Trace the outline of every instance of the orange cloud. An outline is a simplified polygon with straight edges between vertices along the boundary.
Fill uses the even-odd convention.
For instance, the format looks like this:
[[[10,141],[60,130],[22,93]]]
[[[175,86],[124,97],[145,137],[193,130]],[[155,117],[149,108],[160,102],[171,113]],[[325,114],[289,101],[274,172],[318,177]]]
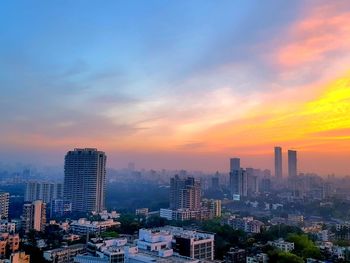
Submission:
[[[277,54],[277,60],[280,65],[288,67],[293,67],[307,63],[315,63],[323,61],[326,56],[333,53],[337,53],[346,51],[350,52],[350,12],[342,11],[341,6],[332,0],[332,5],[324,5],[316,8],[304,14],[305,18],[292,25],[288,33],[288,43],[279,50]]]

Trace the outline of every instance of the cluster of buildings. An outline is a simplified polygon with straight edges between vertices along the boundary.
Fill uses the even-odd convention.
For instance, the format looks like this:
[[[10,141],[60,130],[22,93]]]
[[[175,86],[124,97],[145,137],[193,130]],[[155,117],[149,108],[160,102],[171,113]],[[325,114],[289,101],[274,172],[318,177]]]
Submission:
[[[260,192],[269,192],[271,188],[271,178],[270,180],[271,172],[267,170],[262,171],[258,169],[249,168],[243,169],[240,164],[240,158],[231,158],[230,161],[229,186],[233,201],[234,200],[239,200],[243,197],[253,196],[258,194]],[[297,151],[293,150],[288,150],[288,177],[293,183],[293,179],[297,178]],[[275,147],[275,177],[278,179],[282,179],[283,174],[282,165],[282,147]]]
[[[231,226],[232,226],[233,229],[237,230],[241,230],[247,233],[260,233],[263,228],[265,225],[264,223],[251,217],[242,217],[232,216],[227,220],[227,224]]]
[[[221,200],[216,200],[210,199],[202,200],[201,182],[192,177],[187,177],[183,178],[177,175],[170,179],[170,202],[169,209],[160,209],[160,216],[169,220],[178,220],[182,221],[187,220],[201,220],[213,218],[221,216]]]
[[[130,263],[143,262],[147,263],[158,262],[183,262],[190,263],[205,262],[214,260],[214,234],[201,232],[193,230],[188,230],[178,227],[165,226],[165,227],[154,229],[140,229],[137,239],[131,241],[124,237],[111,239],[93,238],[86,244],[79,244],[58,249],[50,250],[44,252],[44,257],[47,261],[56,263],[61,262],[92,263],[109,263],[126,262]]]

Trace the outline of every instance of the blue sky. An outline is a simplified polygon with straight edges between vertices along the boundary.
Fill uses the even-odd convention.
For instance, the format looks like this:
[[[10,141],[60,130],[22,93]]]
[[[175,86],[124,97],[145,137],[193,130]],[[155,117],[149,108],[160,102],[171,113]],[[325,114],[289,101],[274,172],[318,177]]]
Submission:
[[[322,67],[315,59],[292,67],[283,65],[274,57],[284,47],[297,43],[293,28],[312,15],[319,19],[318,7],[329,8],[330,19],[350,10],[345,0],[340,2],[334,7],[327,5],[327,1],[248,1],[3,1],[0,10],[0,87],[2,95],[0,101],[0,120],[3,124],[1,128],[0,152],[7,161],[13,161],[18,156],[24,161],[61,162],[60,156],[69,149],[89,144],[115,154],[124,162],[133,158],[147,166],[155,165],[142,155],[150,152],[155,156],[169,154],[169,160],[178,160],[173,166],[181,165],[181,155],[206,155],[224,159],[230,154],[257,155],[248,151],[250,147],[230,145],[223,147],[226,141],[216,144],[203,133],[221,125],[249,118],[251,113],[266,108],[263,104],[264,93],[282,92],[286,89],[299,90],[315,82],[319,73],[318,67],[327,76],[325,81],[337,77],[333,72],[345,72],[343,68],[339,69],[340,59],[325,60],[337,70]],[[26,152],[34,146],[37,153],[34,161]],[[257,143],[259,147],[270,147],[273,142]],[[240,141],[239,137],[234,136],[224,140]],[[56,150],[57,154],[50,159],[48,153]],[[222,161],[212,166],[224,167]],[[260,164],[269,166],[263,157]],[[6,157],[8,152],[12,153],[11,157]],[[258,156],[250,162],[258,161]],[[127,152],[127,157],[120,157]],[[196,153],[187,150],[201,151]]]

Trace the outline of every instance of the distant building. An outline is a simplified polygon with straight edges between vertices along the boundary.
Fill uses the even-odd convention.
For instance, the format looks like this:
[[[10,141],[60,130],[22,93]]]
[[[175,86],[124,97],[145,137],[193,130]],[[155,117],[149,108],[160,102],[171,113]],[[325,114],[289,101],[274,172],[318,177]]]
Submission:
[[[8,218],[9,204],[9,193],[4,192],[0,192],[0,219],[4,219]]]
[[[244,249],[234,248],[230,248],[230,249],[226,254],[224,258],[225,259],[225,263],[246,263],[246,250]]]
[[[74,257],[80,254],[82,254],[86,252],[86,246],[83,244],[77,244],[66,247],[64,247],[46,251],[44,251],[43,255],[45,260],[49,262],[56,263],[69,263],[74,262]]]
[[[264,223],[260,221],[256,220],[252,217],[246,217],[240,218],[236,217],[232,217],[228,219],[228,224],[232,226],[235,230],[241,230],[248,233],[260,233],[262,228],[264,225]]]
[[[22,223],[22,228],[26,231],[24,232],[28,232],[33,229],[37,231],[43,231],[45,227],[46,221],[46,205],[43,201],[39,200],[37,200],[32,203],[30,203],[24,204],[23,208]]]
[[[110,219],[102,221],[89,221],[84,218],[81,218],[80,220],[74,221],[70,224],[70,228],[73,234],[85,235],[88,233],[99,233],[104,232],[110,228],[115,227],[119,227],[121,223],[113,221],[113,219]]]
[[[206,233],[193,230],[186,230],[180,227],[165,226],[165,227],[154,229],[139,229],[139,238],[137,242],[137,248],[152,251],[159,251],[173,249],[177,253],[182,256],[194,259],[205,260],[214,260],[214,234]]]
[[[24,253],[26,252],[15,252],[10,255],[10,259],[9,259],[8,263],[30,263],[30,256],[26,254]]]
[[[288,242],[283,240],[283,239],[279,239],[274,241],[269,241],[268,244],[281,250],[284,252],[289,252],[293,250],[294,250],[294,243],[292,242]]]
[[[149,212],[149,209],[147,208],[138,208],[137,210],[136,208],[135,214],[138,215],[147,216]]]
[[[177,175],[170,179],[170,209],[183,209],[196,210],[200,209],[201,201],[201,193],[200,182],[194,179],[193,177],[181,178]]]
[[[219,189],[219,178],[216,174],[216,176],[211,178],[211,188],[213,189],[217,189],[215,190]]]
[[[65,163],[64,170],[65,168],[64,185],[64,199],[72,203],[72,210],[75,212],[91,212],[93,211],[100,212],[104,209],[105,205],[106,177],[106,157],[105,153],[96,149],[84,148],[86,149],[76,149],[67,153],[65,157]]]
[[[5,258],[5,257],[9,252],[11,253],[16,252],[19,248],[20,239],[18,234],[0,233],[0,258]]]
[[[248,188],[247,175],[245,170],[244,169],[241,169],[237,170],[231,170],[230,175],[230,189],[231,193],[234,197],[234,195],[241,197],[246,197],[248,194]]]
[[[240,164],[240,158],[231,158],[230,161],[230,172],[233,171],[239,170],[241,169]]]
[[[282,148],[280,147],[276,147],[274,148],[275,152],[275,176],[278,178],[282,178]]]
[[[3,233],[12,233],[16,232],[16,223],[12,222],[10,222],[7,220],[0,220],[0,232]]]
[[[25,196],[24,201],[27,202],[32,202],[36,200],[44,200],[42,201],[48,204],[53,200],[56,199],[62,199],[63,197],[63,184],[61,183],[39,182],[35,181],[31,181],[26,184]]]
[[[62,217],[62,216],[70,214],[72,211],[72,205],[69,201],[61,199],[54,199],[56,200],[52,200],[50,204],[50,217]]]
[[[272,186],[271,179],[267,177],[263,178],[262,178],[259,186],[260,190],[260,192],[265,193],[271,192]]]
[[[257,254],[253,256],[247,257],[246,259],[246,263],[268,263],[269,258],[267,254],[263,253],[258,253],[260,254]]]
[[[295,178],[297,175],[297,151],[292,150],[288,150],[288,172],[289,178]]]
[[[246,168],[247,180],[247,192],[248,196],[250,196],[255,195],[259,193],[259,179],[257,174],[256,169],[252,168]]]
[[[74,263],[120,263],[124,262],[131,263],[164,263],[168,262],[185,263],[199,263],[199,260],[193,259],[189,257],[182,256],[177,253],[175,253],[171,247],[172,236],[163,232],[153,234],[143,233],[139,236],[138,245],[127,243],[127,238],[106,239],[98,238],[94,238],[89,241],[87,245],[87,253],[78,255],[74,258]],[[164,240],[168,238],[169,242],[164,246]]]
[[[222,208],[221,201],[222,200],[208,199],[204,199],[202,202],[203,206],[209,209],[209,210],[211,214],[210,218],[221,217]]]

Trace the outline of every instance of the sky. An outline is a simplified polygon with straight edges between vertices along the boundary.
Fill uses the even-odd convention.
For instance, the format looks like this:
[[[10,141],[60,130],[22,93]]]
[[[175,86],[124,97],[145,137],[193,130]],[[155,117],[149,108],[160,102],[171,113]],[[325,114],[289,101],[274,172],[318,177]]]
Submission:
[[[65,153],[70,149],[89,147],[97,148],[108,153],[108,167],[126,167],[129,161],[135,162],[137,168],[173,169],[177,168],[208,171],[228,171],[230,157],[241,157],[241,165],[273,169],[273,146],[283,147],[285,166],[287,149],[298,150],[298,168],[300,172],[335,173],[341,175],[350,174],[350,4],[347,0],[332,1],[314,0],[307,1],[251,0],[220,1],[196,0],[184,1],[143,1],[139,0],[123,1],[28,1],[6,0],[0,3],[0,162],[24,162],[45,165],[62,165]]]

